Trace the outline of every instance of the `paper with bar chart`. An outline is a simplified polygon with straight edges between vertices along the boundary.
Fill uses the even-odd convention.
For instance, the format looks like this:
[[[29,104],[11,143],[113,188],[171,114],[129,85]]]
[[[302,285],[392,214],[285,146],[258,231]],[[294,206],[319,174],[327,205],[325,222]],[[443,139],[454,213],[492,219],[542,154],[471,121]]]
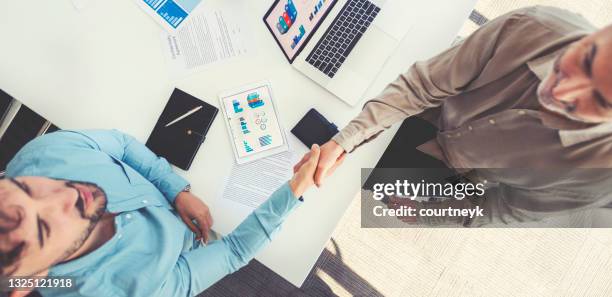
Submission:
[[[238,163],[243,163],[271,155],[272,154],[287,150],[287,144],[284,133],[280,125],[269,84],[260,84],[243,88],[232,92],[228,92],[220,96],[221,103],[227,125],[234,149],[235,155]]]
[[[160,25],[168,31],[172,32],[180,27],[198,6],[204,0],[133,0],[137,4],[149,15],[155,19]]]

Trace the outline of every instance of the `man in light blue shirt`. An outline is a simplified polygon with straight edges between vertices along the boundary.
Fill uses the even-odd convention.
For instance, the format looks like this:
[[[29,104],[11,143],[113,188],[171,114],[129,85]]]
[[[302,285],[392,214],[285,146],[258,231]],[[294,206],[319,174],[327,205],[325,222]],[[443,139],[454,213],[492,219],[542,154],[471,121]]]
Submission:
[[[318,145],[313,147],[309,166],[303,166],[294,176],[251,214],[230,234],[207,245],[200,244],[201,240],[207,240],[207,234],[212,222],[206,205],[189,192],[188,182],[173,172],[166,160],[158,157],[140,143],[129,136],[117,131],[92,130],[88,131],[60,131],[39,137],[27,144],[8,165],[6,178],[0,181],[0,276],[36,276],[71,277],[74,282],[72,288],[45,288],[38,291],[45,296],[194,296],[224,277],[247,264],[264,245],[268,243],[287,215],[301,203],[298,199],[312,184],[319,153]],[[28,292],[15,290],[12,296],[23,296]]]

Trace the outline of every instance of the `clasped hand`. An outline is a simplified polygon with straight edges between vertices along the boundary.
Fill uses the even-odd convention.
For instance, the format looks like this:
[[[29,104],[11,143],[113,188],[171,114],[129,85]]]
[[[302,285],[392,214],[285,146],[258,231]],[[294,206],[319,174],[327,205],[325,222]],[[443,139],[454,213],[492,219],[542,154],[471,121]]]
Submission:
[[[334,141],[331,140],[320,147],[320,152],[317,157],[318,161],[316,165],[316,169],[314,173],[314,183],[319,187],[321,186],[325,178],[332,174],[342,163],[346,157],[346,153],[340,145]],[[312,149],[309,153],[305,154],[303,158],[294,166],[294,173],[298,172],[308,163],[313,161],[312,158],[313,152]]]
[[[289,182],[290,187],[295,197],[300,197],[309,188],[313,185],[321,186],[323,179],[334,172],[344,159],[346,154],[342,148],[335,141],[330,141],[320,147],[315,144],[311,149],[293,168],[294,175]],[[208,207],[203,201],[193,194],[189,192],[180,192],[175,199],[175,208],[182,220],[196,236],[196,239],[208,242],[209,236],[209,232],[213,224],[212,216]]]

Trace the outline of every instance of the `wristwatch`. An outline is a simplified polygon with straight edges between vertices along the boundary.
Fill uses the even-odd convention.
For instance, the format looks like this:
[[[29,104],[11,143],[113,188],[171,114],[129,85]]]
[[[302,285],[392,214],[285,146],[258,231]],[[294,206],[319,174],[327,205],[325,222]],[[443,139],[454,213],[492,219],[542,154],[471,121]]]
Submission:
[[[180,192],[190,192],[191,190],[191,185],[189,184],[185,186],[185,188]]]

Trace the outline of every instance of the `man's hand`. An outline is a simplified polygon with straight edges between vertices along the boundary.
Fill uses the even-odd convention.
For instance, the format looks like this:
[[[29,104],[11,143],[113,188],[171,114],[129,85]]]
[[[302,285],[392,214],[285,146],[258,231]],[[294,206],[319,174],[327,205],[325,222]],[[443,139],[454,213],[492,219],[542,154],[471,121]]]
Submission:
[[[331,140],[326,143],[320,148],[320,155],[314,178],[315,184],[319,187],[321,186],[324,179],[335,171],[337,167],[341,165],[346,155],[346,153],[342,147],[339,144],[332,140]],[[304,156],[294,167],[294,173],[299,171],[304,164],[310,159],[311,151]]]
[[[295,197],[301,197],[305,191],[314,184],[314,175],[318,164],[321,151],[320,147],[315,143],[308,154],[307,153],[308,157],[300,161],[301,163],[300,168],[296,171],[294,166],[294,174],[293,178],[289,182],[291,189]]]
[[[208,206],[194,195],[188,192],[180,192],[175,199],[175,208],[184,223],[188,226],[191,231],[195,233],[198,240],[203,239],[207,244],[208,240],[208,234],[213,224],[213,221]],[[193,223],[194,219],[197,223],[197,225]]]

